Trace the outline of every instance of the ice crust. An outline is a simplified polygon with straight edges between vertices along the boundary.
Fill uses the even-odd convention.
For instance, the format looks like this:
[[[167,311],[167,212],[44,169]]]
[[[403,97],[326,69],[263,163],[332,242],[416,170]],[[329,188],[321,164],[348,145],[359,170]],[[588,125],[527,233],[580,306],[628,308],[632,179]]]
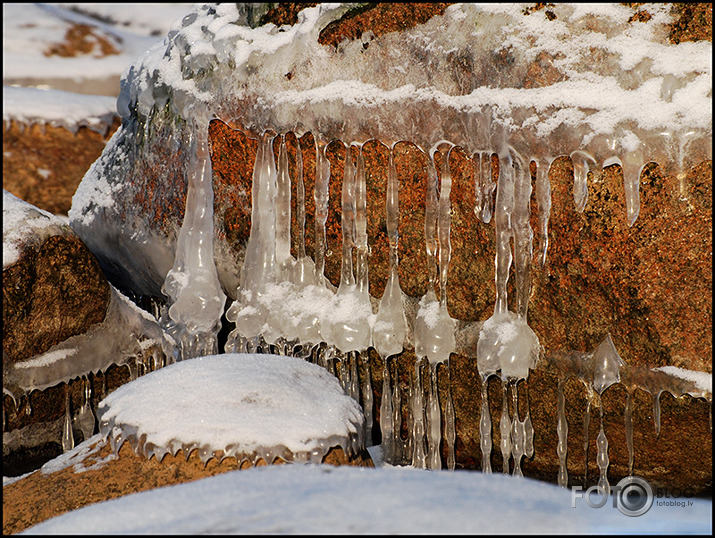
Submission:
[[[111,293],[108,309],[103,321],[92,326],[86,333],[70,337],[41,354],[24,361],[15,363],[4,370],[3,381],[4,389],[16,400],[34,390],[42,390],[89,374],[103,371],[113,364],[120,365],[128,364],[135,369],[139,357],[153,356],[162,363],[174,362],[176,343],[162,329],[153,317],[141,309],[110,285]]]
[[[289,461],[320,462],[330,447],[339,445],[349,454],[356,454],[363,446],[362,434],[364,419],[360,405],[346,394],[335,377],[322,368],[294,357],[263,354],[227,354],[206,356],[174,364],[146,375],[124,385],[106,397],[98,406],[100,431],[104,438],[109,437],[115,453],[127,438],[135,451],[149,458],[154,454],[160,461],[165,453],[177,454],[182,449],[187,458],[191,451],[198,448],[200,458],[205,462],[212,457],[238,457],[255,463],[260,458],[271,464],[276,456]]]

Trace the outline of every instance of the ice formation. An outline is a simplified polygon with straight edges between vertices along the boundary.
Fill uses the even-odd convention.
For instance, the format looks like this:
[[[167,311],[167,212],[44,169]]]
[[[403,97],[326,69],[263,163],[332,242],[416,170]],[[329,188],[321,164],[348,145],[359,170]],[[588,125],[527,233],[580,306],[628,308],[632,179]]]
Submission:
[[[177,241],[174,264],[171,270],[167,273],[162,292],[170,298],[170,305],[162,320],[168,331],[180,346],[181,358],[189,358],[218,352],[217,334],[220,329],[225,300],[225,296],[219,281],[214,260],[213,198],[212,170],[208,144],[208,131],[209,111],[203,104],[198,103],[191,112],[195,125],[192,131],[197,138],[193,141],[194,155],[187,170],[188,182],[184,220]]]
[[[297,358],[264,354],[227,354],[200,357],[168,366],[120,387],[101,402],[98,411],[101,435],[109,440],[115,454],[127,439],[135,452],[149,458],[155,456],[159,461],[168,453],[175,455],[182,451],[187,459],[195,448],[204,463],[214,457],[221,459],[232,457],[255,464],[260,458],[269,464],[279,457],[286,461],[319,463],[331,447],[340,445],[347,455],[359,453],[363,446],[364,417],[359,405],[344,393],[338,381],[324,369]],[[189,392],[193,395],[189,400],[184,396]]]
[[[450,151],[458,146],[474,157],[475,213],[484,223],[494,220],[496,237],[495,281],[496,295],[493,315],[481,324],[475,356],[482,382],[480,433],[484,472],[490,470],[491,428],[486,388],[489,377],[501,372],[503,401],[500,431],[505,473],[513,457],[515,474],[520,474],[521,459],[533,452],[533,431],[528,411],[522,421],[517,390],[540,355],[540,344],[527,319],[532,253],[530,161],[537,165],[535,190],[542,241],[536,248],[542,265],[546,261],[550,196],[548,170],[556,158],[566,154],[574,165],[574,207],[581,212],[588,206],[589,173],[617,163],[623,170],[627,222],[632,226],[639,215],[639,174],[650,159],[678,173],[711,155],[711,42],[666,45],[667,6],[649,5],[649,22],[627,22],[631,11],[624,6],[557,5],[553,21],[539,10],[526,14],[519,5],[454,5],[432,20],[405,31],[340,44],[335,52],[317,43],[320,30],[350,9],[350,5],[324,4],[302,10],[294,26],[254,25],[247,7],[223,4],[198,6],[173,27],[164,42],[152,48],[125,74],[117,107],[123,118],[137,117],[146,122],[166,111],[201,131],[207,124],[193,119],[198,103],[210,106],[212,114],[239,126],[260,142],[254,169],[251,230],[237,289],[227,289],[227,277],[220,277],[227,295],[237,294],[226,315],[236,326],[226,347],[228,351],[249,351],[271,347],[313,349],[319,363],[334,369],[338,361],[342,385],[356,398],[358,354],[373,346],[384,358],[381,425],[387,458],[407,452],[416,466],[437,465],[439,412],[434,383],[438,365],[461,347],[456,338],[457,322],[448,315],[445,294],[450,253]],[[429,288],[408,317],[397,274],[398,181],[390,155],[386,208],[390,257],[389,280],[379,304],[368,295],[361,146],[374,138],[393,148],[397,141],[412,141],[429,157],[424,246],[428,256]],[[291,180],[284,155],[284,137],[312,132],[316,140],[315,259],[307,258],[302,234],[298,260],[289,255],[285,203]],[[324,277],[328,191],[331,174],[325,148],[334,139],[347,146],[341,198],[342,261],[340,284],[335,291]],[[400,438],[399,388],[390,389],[389,357],[413,344],[417,358],[409,403],[411,436]],[[584,361],[594,360],[588,387],[599,394],[618,378],[610,338]],[[199,219],[199,207],[187,203],[183,229],[193,222],[207,231],[212,224],[210,209]],[[566,483],[566,422],[559,412],[560,483]],[[529,68],[544,60],[553,70],[553,80],[531,84]],[[70,219],[91,221],[93,210],[83,197],[77,197]],[[607,439],[598,434],[600,482],[607,484]],[[515,312],[508,309],[507,284],[512,263],[515,275]],[[206,311],[197,307],[210,296],[199,292],[201,300],[185,309],[182,324]],[[499,177],[496,186],[491,179],[491,155],[499,157]],[[194,279],[195,266],[186,262],[182,278]],[[219,319],[217,307],[206,319],[207,327]],[[272,143],[281,136],[277,166]],[[189,170],[189,195],[195,178],[203,176]],[[512,390],[513,417],[509,416],[508,390]],[[428,376],[421,371],[422,358],[430,364]],[[443,153],[439,173],[435,161],[436,151]],[[186,251],[177,247],[175,265]],[[305,212],[304,199],[298,203],[298,213]],[[102,164],[88,174],[101,175]],[[428,382],[426,404],[422,379]],[[455,437],[448,423],[447,439]]]
[[[147,370],[175,361],[175,342],[162,330],[153,317],[141,309],[111,286],[110,302],[103,322],[92,326],[86,333],[70,337],[35,357],[4,367],[3,380],[4,391],[12,396],[16,402],[22,395],[28,395],[34,390],[41,390],[76,378],[103,371],[112,364],[126,365],[136,373],[140,359],[148,362],[141,367]]]

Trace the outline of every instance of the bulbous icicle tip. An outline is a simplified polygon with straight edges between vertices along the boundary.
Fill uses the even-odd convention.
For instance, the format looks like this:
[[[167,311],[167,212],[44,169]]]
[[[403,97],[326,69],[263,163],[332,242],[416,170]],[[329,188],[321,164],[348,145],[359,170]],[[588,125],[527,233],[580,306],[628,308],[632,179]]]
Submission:
[[[620,367],[624,365],[625,361],[620,357],[613,342],[609,332],[606,337],[601,343],[594,353],[592,357],[594,368],[594,374],[593,387],[600,395],[608,387],[620,381]]]

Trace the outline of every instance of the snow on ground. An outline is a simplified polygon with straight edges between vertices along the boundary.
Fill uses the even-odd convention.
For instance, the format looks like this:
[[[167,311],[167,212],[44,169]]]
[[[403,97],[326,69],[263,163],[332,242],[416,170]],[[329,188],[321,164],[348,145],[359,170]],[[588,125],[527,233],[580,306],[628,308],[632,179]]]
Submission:
[[[235,471],[189,483],[156,489],[93,505],[59,516],[28,529],[27,534],[68,533],[327,533],[619,533],[623,534],[644,533],[712,533],[712,502],[700,499],[677,499],[678,505],[658,505],[658,498],[647,513],[638,517],[625,516],[609,502],[602,508],[591,508],[581,497],[573,500],[571,491],[529,479],[467,471],[431,471],[389,466],[374,468],[335,467],[327,465],[293,464]]]
[[[3,3],[3,84],[69,90],[80,93],[99,94],[116,96],[119,91],[119,79],[124,70],[135,61],[137,57],[166,35],[172,24],[190,10],[191,4],[134,4],[110,5],[88,4],[84,5],[64,4],[7,4]],[[75,56],[63,56],[60,45],[66,41],[66,36],[80,25],[91,26],[91,33],[76,32],[77,39],[91,45],[89,52]]]
[[[29,125],[37,123],[64,127],[69,130],[76,131],[78,127],[85,126],[104,134],[116,116],[116,98],[109,96],[81,94],[59,90],[3,86],[3,122],[8,123],[12,120]]]

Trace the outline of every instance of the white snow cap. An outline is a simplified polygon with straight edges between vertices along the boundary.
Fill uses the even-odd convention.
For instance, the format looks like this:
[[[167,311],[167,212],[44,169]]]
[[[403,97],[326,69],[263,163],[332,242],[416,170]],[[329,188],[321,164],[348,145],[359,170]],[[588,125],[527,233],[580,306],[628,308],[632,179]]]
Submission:
[[[340,445],[347,453],[359,450],[364,419],[359,404],[345,394],[337,379],[322,368],[294,357],[257,354],[224,354],[201,357],[176,363],[141,377],[119,388],[100,403],[98,409],[101,433],[111,435],[114,447],[128,438],[132,443],[146,435],[143,451],[148,458],[155,453],[159,459],[167,452],[176,453],[182,447],[186,453],[194,448],[200,448],[200,455],[206,462],[217,450],[229,455],[247,455],[255,461],[259,457],[271,461],[276,455],[302,461],[320,461],[330,447]],[[292,452],[293,458],[285,450]]]
[[[30,244],[37,244],[48,237],[60,233],[74,234],[63,220],[44,210],[38,208],[24,201],[3,189],[3,269],[15,263],[20,257],[23,248]]]

